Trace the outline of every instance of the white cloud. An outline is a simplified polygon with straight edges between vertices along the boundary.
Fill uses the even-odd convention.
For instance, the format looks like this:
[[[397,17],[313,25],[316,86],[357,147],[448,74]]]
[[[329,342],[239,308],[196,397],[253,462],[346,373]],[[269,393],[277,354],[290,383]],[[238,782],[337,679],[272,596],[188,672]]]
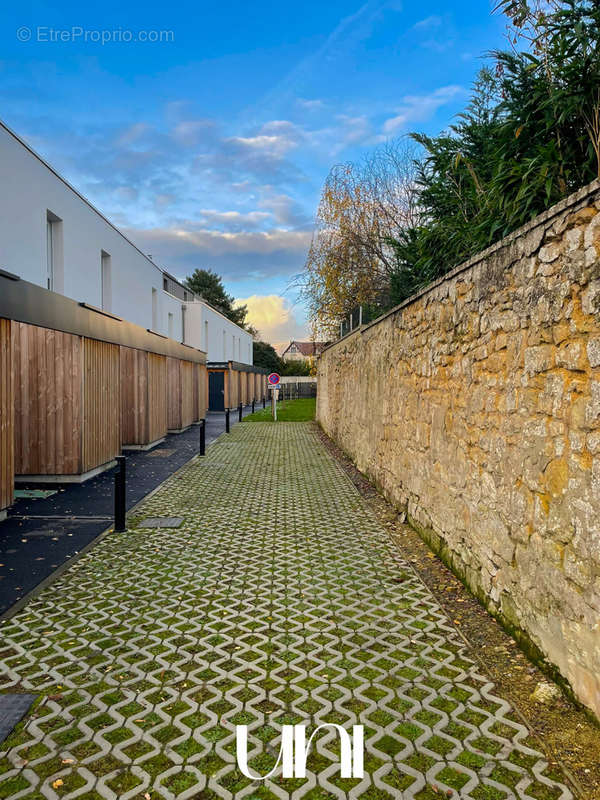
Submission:
[[[290,231],[277,228],[269,231],[227,231],[205,228],[195,228],[190,224],[170,228],[124,229],[124,233],[144,252],[152,252],[155,262],[182,278],[198,267],[212,268],[230,281],[253,279],[260,280],[277,276],[288,278],[301,270],[311,239],[311,231]]]
[[[437,89],[428,95],[409,95],[403,98],[402,104],[397,110],[396,115],[386,120],[383,126],[383,135],[388,136],[393,136],[404,132],[409,122],[421,122],[430,118],[441,107],[456,97],[465,93],[465,89],[457,85],[450,85]]]
[[[442,18],[438,15],[432,15],[417,22],[413,27],[413,28],[417,30],[422,29],[428,29],[440,27],[442,23]]]
[[[263,340],[272,344],[277,348],[293,339],[301,339],[309,337],[307,325],[299,321],[295,316],[293,307],[284,297],[274,294],[270,295],[254,295],[236,300],[237,304],[246,305],[248,309],[248,320],[259,332]]]
[[[319,99],[309,99],[299,98],[295,101],[299,107],[304,109],[308,111],[316,111],[324,108],[325,104],[323,100]]]
[[[245,213],[234,211],[220,211],[213,209],[203,209],[198,212],[199,219],[203,225],[210,225],[217,226],[238,232],[242,231],[248,227],[253,228],[258,226],[262,223],[271,218],[271,214],[265,211],[253,211]]]

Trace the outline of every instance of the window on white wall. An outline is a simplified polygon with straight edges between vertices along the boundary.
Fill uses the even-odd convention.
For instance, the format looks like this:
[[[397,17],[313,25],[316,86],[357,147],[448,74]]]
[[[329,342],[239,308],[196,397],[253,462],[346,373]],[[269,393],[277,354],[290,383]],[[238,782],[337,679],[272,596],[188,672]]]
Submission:
[[[204,322],[204,348],[205,352],[208,352],[208,322],[206,319]]]
[[[112,285],[111,262],[111,255],[101,250],[101,306],[103,310],[110,311],[112,310]]]
[[[169,312],[168,315],[168,336],[173,339],[174,323],[174,318],[173,313]]]
[[[46,219],[46,285],[49,290],[60,292],[64,292],[63,267],[63,262],[62,221],[58,216],[49,210],[47,210]]]
[[[156,288],[152,288],[152,330],[158,331],[158,293]]]
[[[227,361],[226,346],[226,332],[227,331],[223,330],[223,361]]]

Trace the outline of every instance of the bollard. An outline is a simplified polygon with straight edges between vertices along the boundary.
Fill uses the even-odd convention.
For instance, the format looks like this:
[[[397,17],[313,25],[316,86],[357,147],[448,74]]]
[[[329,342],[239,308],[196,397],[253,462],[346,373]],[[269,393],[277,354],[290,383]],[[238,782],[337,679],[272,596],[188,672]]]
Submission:
[[[226,433],[230,433],[230,410],[228,407],[225,411],[225,429]]]
[[[206,419],[204,418],[200,420],[199,443],[199,452],[200,456],[205,456],[205,437]]]
[[[263,409],[266,409],[266,398],[263,394],[262,405],[263,403]]]
[[[252,413],[256,412],[255,411],[255,401],[253,398],[252,403]]]
[[[117,533],[126,531],[126,456],[116,456],[117,466],[117,470],[115,474],[114,501],[115,499],[114,522],[114,529]]]
[[[241,402],[239,405],[238,411],[239,415],[239,422],[243,421],[242,420],[243,412],[243,406]]]

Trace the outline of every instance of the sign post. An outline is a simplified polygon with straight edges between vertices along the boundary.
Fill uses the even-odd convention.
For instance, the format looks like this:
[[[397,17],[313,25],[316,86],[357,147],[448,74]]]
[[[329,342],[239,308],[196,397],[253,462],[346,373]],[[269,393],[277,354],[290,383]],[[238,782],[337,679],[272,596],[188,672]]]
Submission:
[[[275,373],[271,373],[268,377],[268,381],[271,391],[271,395],[272,415],[275,421],[277,421],[277,403],[279,388],[280,378],[279,374]]]

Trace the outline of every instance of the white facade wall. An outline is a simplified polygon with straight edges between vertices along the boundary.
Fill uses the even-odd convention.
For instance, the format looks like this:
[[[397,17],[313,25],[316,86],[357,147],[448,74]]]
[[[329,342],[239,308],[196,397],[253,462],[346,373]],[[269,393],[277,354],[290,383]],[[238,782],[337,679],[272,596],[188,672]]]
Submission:
[[[232,360],[246,364],[253,364],[253,340],[251,335],[202,301],[186,302],[185,321],[185,343],[207,352],[207,361],[220,362]]]
[[[145,328],[153,328],[168,336],[168,313],[173,313],[174,339],[181,339],[181,302],[164,292],[162,270],[141,252],[9,130],[0,124],[0,267],[44,288],[48,288],[48,248],[47,225],[48,213],[53,220],[52,244],[54,267],[54,283],[52,289],[75,300],[103,308],[102,274],[103,254],[105,267],[109,263],[110,280],[105,282],[105,309]],[[152,288],[156,289],[156,319],[153,320]]]
[[[163,271],[123,235],[73,188],[11,131],[0,123],[0,268],[16,274],[25,280],[105,310],[134,323],[207,352],[208,360],[219,361],[233,360],[252,365],[252,336],[202,301],[185,301],[164,290]],[[54,264],[52,285],[48,287],[49,261]]]

